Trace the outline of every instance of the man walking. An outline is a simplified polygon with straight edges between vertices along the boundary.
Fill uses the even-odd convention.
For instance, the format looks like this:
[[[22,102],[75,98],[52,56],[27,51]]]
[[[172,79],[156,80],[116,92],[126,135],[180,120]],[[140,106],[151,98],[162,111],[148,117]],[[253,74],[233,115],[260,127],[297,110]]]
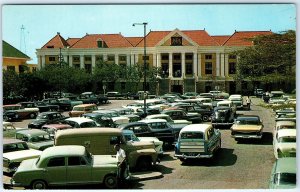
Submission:
[[[250,108],[251,100],[249,96],[248,95],[246,99],[247,109],[250,110]]]
[[[118,176],[120,180],[120,184],[121,182],[122,184],[125,177],[124,172],[125,174],[126,166],[127,166],[126,163],[126,155],[125,151],[121,148],[119,144],[116,144],[114,147],[117,152],[116,157],[118,161],[119,170],[118,173],[119,173]]]

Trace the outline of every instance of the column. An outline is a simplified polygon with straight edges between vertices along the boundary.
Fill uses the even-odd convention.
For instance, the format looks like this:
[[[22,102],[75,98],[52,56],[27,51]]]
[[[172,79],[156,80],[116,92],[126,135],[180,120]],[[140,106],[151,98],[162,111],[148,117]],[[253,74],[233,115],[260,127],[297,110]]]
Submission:
[[[228,76],[228,54],[225,54],[225,60],[224,58],[225,66],[225,76]]]
[[[157,55],[158,54],[154,53],[152,59],[153,57],[152,61],[153,60],[152,66],[155,67],[157,67]]]
[[[134,54],[131,53],[130,58],[130,64],[133,65],[135,64],[134,58]]]
[[[136,63],[138,63],[138,56],[140,55],[136,54],[135,53],[134,58],[135,58],[134,61]]]
[[[71,54],[69,57],[69,67],[72,67],[73,65],[73,56]]]
[[[161,68],[161,54],[159,53],[156,54],[156,58],[157,62],[156,60],[157,66],[159,68]]]
[[[80,68],[83,69],[85,68],[84,63],[84,55],[80,55]]]
[[[224,68],[224,62],[225,56],[224,58],[224,53],[221,53],[221,56],[220,69],[221,67],[220,72],[221,74],[220,75],[221,77],[225,77]]]
[[[115,64],[119,65],[119,55],[117,54],[115,54]]]
[[[129,66],[131,65],[130,60],[131,62],[131,57],[130,59],[131,55],[129,54],[127,54],[126,57],[126,65]]]
[[[215,73],[216,77],[218,77],[220,76],[220,53],[216,53],[216,75]]]
[[[41,68],[44,68],[45,66],[45,55],[42,55],[42,57]]]
[[[91,57],[92,65],[92,73],[96,65],[96,55],[92,55]]]
[[[198,62],[197,57],[197,52],[193,52],[193,72],[195,77],[199,76],[198,75],[197,67],[198,65],[198,64],[197,60]]]
[[[66,55],[63,56],[63,60],[66,64],[68,61],[68,56]]]
[[[197,64],[198,68],[198,76],[201,77],[202,75],[202,62],[201,53],[197,54],[198,56],[198,66]]]
[[[185,53],[181,53],[181,72],[182,70],[181,77],[184,78],[185,78],[185,76],[186,70],[184,69],[186,69],[185,58]]]
[[[173,65],[172,58],[173,60],[172,55],[173,57],[172,53],[169,53],[169,78],[172,78],[173,76]]]
[[[107,54],[103,54],[103,62],[106,62],[107,60]]]

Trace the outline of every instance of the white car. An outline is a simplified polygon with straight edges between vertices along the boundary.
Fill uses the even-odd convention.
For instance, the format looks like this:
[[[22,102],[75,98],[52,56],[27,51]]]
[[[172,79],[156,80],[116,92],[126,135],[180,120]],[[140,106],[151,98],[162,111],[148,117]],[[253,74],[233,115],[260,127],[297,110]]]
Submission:
[[[283,157],[296,157],[296,134],[297,130],[295,129],[281,129],[277,131],[277,132],[274,136],[273,140],[274,154],[277,159]]]
[[[235,104],[237,108],[243,108],[243,99],[242,95],[236,94],[232,95],[230,95],[229,100],[233,102],[233,104]]]
[[[36,158],[39,157],[42,152],[42,151],[34,149],[30,149],[28,146],[26,142],[18,139],[10,139],[4,138],[3,141],[3,171],[7,173],[10,173],[15,172],[18,167],[23,160]]]
[[[97,125],[95,121],[84,117],[71,117],[73,118],[68,118],[63,121],[65,123],[72,126],[74,128],[82,128],[97,127]]]

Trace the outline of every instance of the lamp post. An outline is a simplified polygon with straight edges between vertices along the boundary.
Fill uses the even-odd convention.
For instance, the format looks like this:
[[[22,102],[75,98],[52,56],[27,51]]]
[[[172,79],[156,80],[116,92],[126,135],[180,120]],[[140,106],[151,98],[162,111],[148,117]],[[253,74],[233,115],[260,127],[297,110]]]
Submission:
[[[61,80],[61,70],[63,59],[62,53],[61,49],[63,48],[59,48],[59,66],[60,70],[59,79],[59,95],[60,99],[62,96],[61,83],[62,83]]]
[[[143,59],[144,63],[144,115],[146,118],[146,25],[149,24],[145,22],[143,23],[133,23],[133,26],[138,25],[143,25],[144,27],[144,55]]]

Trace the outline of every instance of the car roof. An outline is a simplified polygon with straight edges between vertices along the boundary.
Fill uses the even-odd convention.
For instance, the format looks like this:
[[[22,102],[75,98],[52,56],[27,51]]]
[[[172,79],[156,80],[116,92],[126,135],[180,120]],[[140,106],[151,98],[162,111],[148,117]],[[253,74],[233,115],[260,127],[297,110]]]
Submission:
[[[50,111],[52,112],[48,111],[50,112],[43,112],[38,115],[49,114],[56,114],[60,112]]]
[[[127,124],[120,125],[119,128],[121,128],[121,129],[133,126],[137,126],[141,125],[148,126],[148,124],[144,122],[136,121],[138,122],[131,122]]]
[[[3,143],[4,145],[7,144],[20,143],[24,143],[24,141],[18,139],[12,138],[3,138]]]
[[[168,122],[164,119],[142,119],[144,120],[140,120],[139,122],[150,123],[155,123],[166,122],[164,123]]]
[[[282,157],[284,158],[280,158],[276,160],[276,168],[275,173],[283,173],[281,172],[288,173],[296,173],[296,164],[297,166],[296,162],[296,158],[294,157]]]
[[[48,158],[54,156],[80,156],[84,155],[86,150],[84,146],[76,145],[65,145],[61,146],[53,146],[46,149],[42,152],[40,159]]]
[[[287,125],[296,125],[296,122],[292,121],[276,121],[276,126]]]
[[[56,133],[58,134],[55,135],[57,139],[59,137],[62,135],[64,135],[67,137],[73,137],[77,135],[79,136],[92,135],[113,135],[111,134],[117,135],[115,134],[120,135],[121,131],[120,129],[114,128],[103,127],[99,128],[100,127],[97,127],[93,128],[88,128],[70,129],[62,130]]]
[[[88,118],[82,117],[73,117],[65,119],[67,121],[71,121],[79,123],[79,124],[85,122],[93,122],[93,120]]]
[[[160,117],[169,117],[169,115],[165,114],[154,114],[153,115],[149,115],[145,118],[148,120],[149,119]]]
[[[83,107],[96,106],[96,104],[80,104],[78,105],[73,106],[75,107]]]
[[[71,128],[73,127],[68,124],[46,124],[41,127],[43,128],[49,128],[60,129],[64,129]]]
[[[216,104],[228,104],[233,102],[229,100],[222,100],[224,101],[220,101]]]
[[[183,132],[191,132],[189,131],[196,132],[207,132],[205,131],[212,127],[212,125],[210,124],[191,124],[189,125],[188,125],[182,128],[180,132],[180,133]]]
[[[28,135],[43,134],[48,134],[48,133],[42,130],[38,129],[23,129],[25,130],[20,130],[15,133],[19,133]]]
[[[280,129],[279,131],[278,129],[277,135],[278,133],[278,137],[282,137],[289,136],[296,137],[296,134],[297,130],[295,129]]]

